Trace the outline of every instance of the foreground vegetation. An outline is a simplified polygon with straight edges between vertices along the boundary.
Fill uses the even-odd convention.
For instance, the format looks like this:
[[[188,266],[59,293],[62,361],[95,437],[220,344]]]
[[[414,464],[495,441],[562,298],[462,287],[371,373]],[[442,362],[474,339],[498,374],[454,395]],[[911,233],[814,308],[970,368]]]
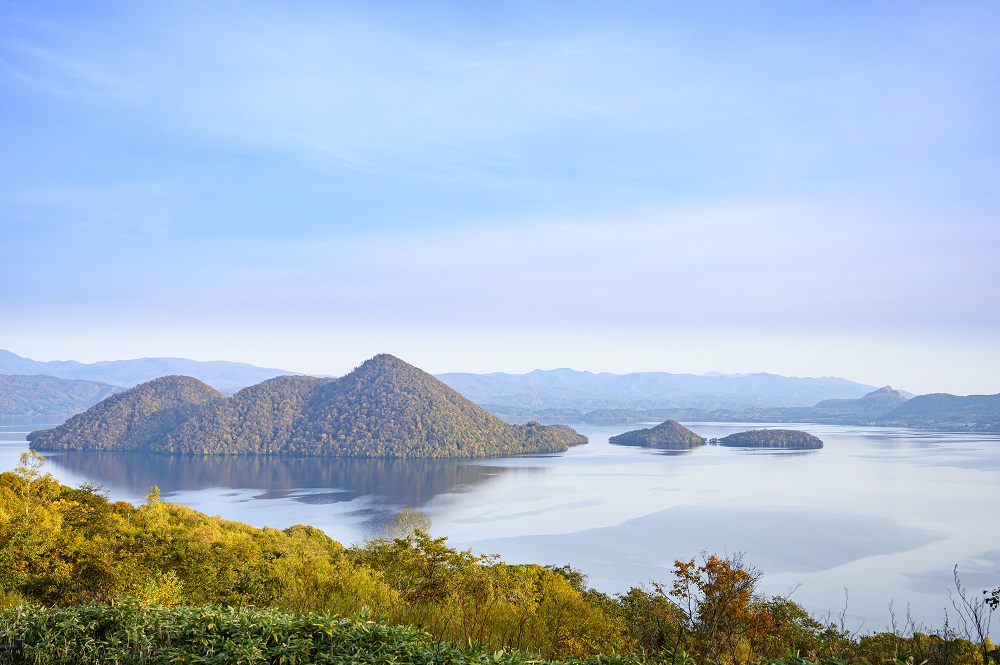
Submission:
[[[509,665],[539,662],[531,654],[487,650],[470,646],[460,649],[448,643],[435,640],[425,632],[402,626],[316,614],[296,615],[274,609],[201,607],[166,608],[129,601],[109,605],[87,604],[66,608],[23,607],[0,614],[0,640],[23,635],[27,648],[20,660],[35,663],[95,664],[196,663],[207,665],[311,663],[333,665],[360,663],[435,663]],[[608,656],[588,659],[590,663],[624,663],[631,659]]]
[[[109,502],[97,487],[69,488],[43,473],[40,458],[26,453],[17,469],[0,476],[0,642],[25,638],[24,662],[291,663],[385,662],[520,663],[587,657],[597,662],[742,663],[770,661],[789,663],[919,662],[982,665],[997,661],[997,652],[982,630],[993,596],[967,598],[979,619],[963,624],[963,635],[947,628],[934,635],[914,630],[856,636],[838,626],[817,621],[787,597],[760,595],[755,588],[760,573],[738,557],[709,556],[674,563],[673,580],[612,597],[587,587],[583,575],[570,568],[506,564],[497,558],[449,548],[444,538],[429,537],[419,514],[404,512],[389,536],[347,549],[313,528],[258,529],[160,501],[155,489],[142,506]]]

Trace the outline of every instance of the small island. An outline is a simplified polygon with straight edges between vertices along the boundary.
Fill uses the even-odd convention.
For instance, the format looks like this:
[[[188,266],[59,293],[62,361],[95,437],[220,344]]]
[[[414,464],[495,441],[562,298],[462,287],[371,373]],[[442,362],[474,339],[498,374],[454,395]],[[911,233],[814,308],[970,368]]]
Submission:
[[[676,450],[684,450],[705,444],[706,439],[693,432],[674,420],[668,420],[654,427],[630,431],[609,438],[610,444],[647,447]]]
[[[714,441],[720,445],[731,447],[773,448],[782,449],[818,449],[823,447],[823,442],[817,437],[806,432],[796,430],[776,429],[761,429],[735,433]]]

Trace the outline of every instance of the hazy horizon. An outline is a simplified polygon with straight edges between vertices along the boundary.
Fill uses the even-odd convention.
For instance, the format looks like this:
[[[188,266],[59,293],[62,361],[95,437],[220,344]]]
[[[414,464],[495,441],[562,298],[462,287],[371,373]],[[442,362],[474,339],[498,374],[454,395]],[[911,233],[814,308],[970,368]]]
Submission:
[[[0,103],[0,236],[6,288],[0,291],[0,347],[36,360],[168,357],[243,362],[301,372],[341,375],[375,353],[389,352],[432,372],[523,372],[562,367],[596,372],[767,373],[808,377],[832,376],[919,393],[988,394],[1000,393],[1000,126],[995,121],[1000,92],[1000,6],[992,2],[802,4],[713,2],[677,7],[658,3],[457,3],[443,0],[429,3],[173,3],[168,7],[109,2],[86,6],[14,1],[0,8]]]
[[[563,367],[537,367],[523,372],[486,371],[482,372],[464,372],[460,370],[452,372],[430,372],[434,374],[466,373],[479,375],[502,374],[517,376],[538,372],[547,372],[570,371],[596,375],[605,374],[625,375],[629,373],[605,372],[596,372],[585,368]],[[92,364],[108,362],[123,362],[149,360],[193,360],[195,359],[170,356],[146,356],[134,358],[107,358],[100,360],[84,362],[74,358],[56,358],[45,360],[40,360],[36,358],[28,358],[8,349],[0,349],[0,352],[6,351],[25,359],[38,362],[79,362],[83,364]],[[767,372],[743,373],[726,373],[714,371],[709,371],[696,374],[671,372],[664,370],[641,370],[633,373],[652,373],[681,374],[694,376],[742,377],[757,374],[775,374]],[[242,361],[221,361],[252,365],[264,369],[272,369],[292,372],[316,376],[338,376],[336,375],[326,375],[319,372],[292,370],[276,367],[263,367]],[[809,377],[786,377],[790,378],[836,378],[848,380],[853,380],[848,377],[826,375]],[[210,359],[195,362],[219,362],[219,359]],[[358,361],[355,366],[361,365],[367,358]]]

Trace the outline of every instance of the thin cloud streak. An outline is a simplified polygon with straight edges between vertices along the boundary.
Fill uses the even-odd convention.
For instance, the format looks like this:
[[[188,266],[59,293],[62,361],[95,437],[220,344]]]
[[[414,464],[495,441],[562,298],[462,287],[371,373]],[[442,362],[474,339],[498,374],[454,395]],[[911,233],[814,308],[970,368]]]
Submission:
[[[999,323],[996,309],[975,306],[993,295],[988,285],[1000,281],[1000,268],[987,260],[998,232],[986,243],[982,234],[965,235],[905,218],[891,227],[853,216],[820,215],[814,210],[778,207],[753,211],[679,209],[650,212],[631,219],[596,219],[557,223],[528,222],[490,227],[273,244],[266,249],[255,243],[235,241],[207,242],[175,255],[143,241],[116,244],[114,261],[94,267],[61,293],[66,307],[103,288],[111,311],[125,303],[132,314],[151,309],[210,316],[235,316],[247,306],[279,317],[334,312],[341,321],[426,324],[432,321],[469,328],[518,326],[616,328],[623,321],[643,328],[682,324],[704,327],[731,326],[759,330],[995,330]],[[89,243],[81,237],[66,254],[51,257],[56,263],[72,252],[99,252],[103,238]],[[33,296],[7,304],[32,309]],[[52,296],[40,307],[50,309],[61,297]],[[984,285],[985,291],[963,287],[969,283]],[[114,279],[125,270],[130,279]]]

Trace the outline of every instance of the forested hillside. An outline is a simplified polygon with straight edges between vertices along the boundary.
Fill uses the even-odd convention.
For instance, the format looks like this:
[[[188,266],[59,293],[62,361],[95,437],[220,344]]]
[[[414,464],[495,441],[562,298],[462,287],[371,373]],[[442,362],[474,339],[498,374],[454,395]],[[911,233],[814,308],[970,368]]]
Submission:
[[[57,428],[29,435],[49,444],[50,449],[101,450],[119,449],[124,450],[144,450],[156,445],[163,435],[208,409],[219,408],[227,402],[225,396],[201,381],[190,377],[166,376],[114,395],[100,402],[86,411],[71,418]]]
[[[587,442],[586,438],[565,427],[507,424],[469,401],[432,376],[386,353],[373,358],[340,379],[282,376],[244,389],[229,398],[191,377],[166,377],[141,385],[96,406],[52,430],[33,433],[30,437],[32,447],[39,450],[140,450],[165,453],[204,454],[294,454],[361,457],[482,457],[566,450],[568,446]]]
[[[115,386],[92,381],[70,380],[41,375],[12,375],[0,374],[0,416],[65,417],[81,412],[122,389]]]

